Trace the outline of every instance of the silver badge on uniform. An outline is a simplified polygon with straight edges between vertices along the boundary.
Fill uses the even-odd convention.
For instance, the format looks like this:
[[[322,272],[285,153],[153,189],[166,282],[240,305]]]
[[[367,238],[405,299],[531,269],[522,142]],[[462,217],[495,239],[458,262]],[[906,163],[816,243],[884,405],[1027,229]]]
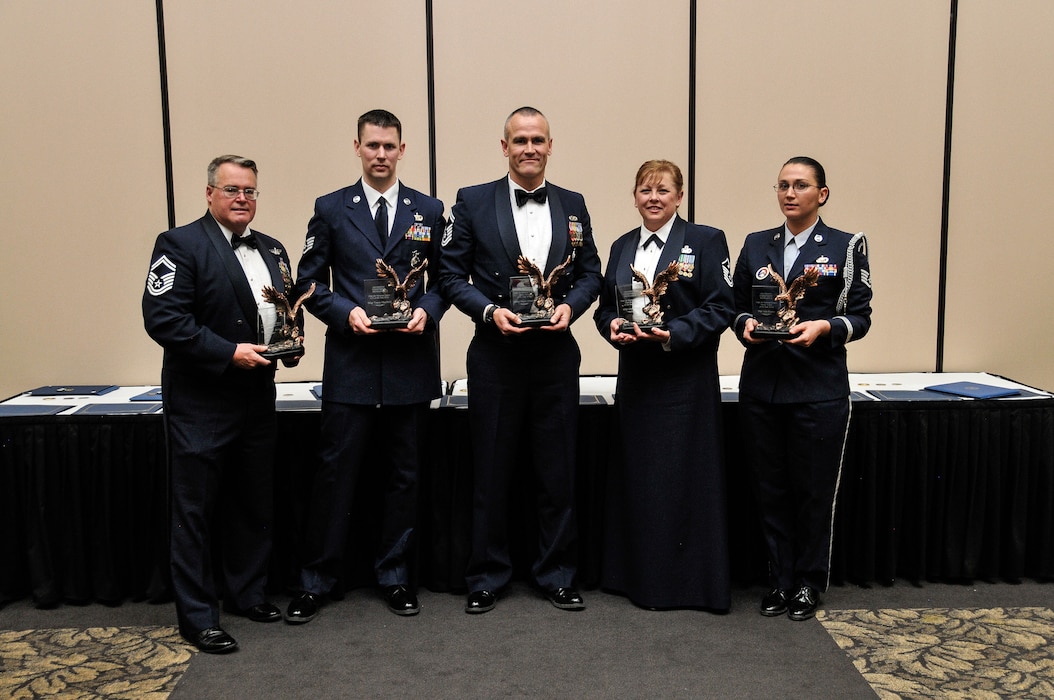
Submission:
[[[302,249],[302,254],[306,254],[308,252],[313,248],[314,240],[314,236],[310,236],[306,238],[303,250]]]

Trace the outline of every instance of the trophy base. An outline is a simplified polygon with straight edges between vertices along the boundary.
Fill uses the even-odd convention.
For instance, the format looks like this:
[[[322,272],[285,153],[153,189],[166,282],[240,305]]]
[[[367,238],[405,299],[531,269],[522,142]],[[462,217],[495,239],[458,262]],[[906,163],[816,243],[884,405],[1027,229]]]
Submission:
[[[265,352],[259,353],[263,357],[270,360],[286,359],[303,356],[305,352],[304,346],[300,344],[294,344],[286,346],[281,345],[273,346],[269,346]]]
[[[411,319],[407,318],[391,318],[375,317],[370,319],[371,324],[370,327],[376,330],[389,330],[406,328],[409,324]]]
[[[780,339],[778,340],[793,338],[795,334],[790,333],[789,330],[783,329],[767,328],[757,327],[750,333],[754,338],[767,339]]]
[[[524,316],[519,316],[520,320],[519,327],[538,327],[551,325],[552,321],[550,316]]]
[[[643,333],[651,333],[654,329],[666,330],[666,323],[645,323],[637,322],[637,325]],[[621,324],[619,331],[623,333],[634,334],[634,323],[630,322]]]

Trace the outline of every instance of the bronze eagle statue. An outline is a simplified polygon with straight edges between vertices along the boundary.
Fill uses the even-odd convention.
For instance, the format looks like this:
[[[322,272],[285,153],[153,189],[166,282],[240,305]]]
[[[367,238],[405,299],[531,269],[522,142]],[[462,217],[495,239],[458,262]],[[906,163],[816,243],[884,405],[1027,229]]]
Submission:
[[[377,258],[375,263],[379,278],[388,279],[395,292],[392,303],[394,316],[410,318],[410,304],[407,298],[407,294],[417,284],[428,264],[427,259],[412,267],[401,282],[397,273],[393,267],[380,258]]]
[[[264,300],[274,305],[278,311],[282,312],[286,321],[276,330],[279,338],[279,343],[290,346],[298,341],[301,335],[297,320],[299,311],[302,305],[315,291],[316,283],[312,282],[307,291],[303,294],[291,305],[286,295],[272,286],[266,286],[262,288],[262,295]]]
[[[781,292],[776,296],[774,300],[786,302],[777,313],[780,319],[780,327],[789,329],[798,323],[796,305],[804,296],[807,288],[816,286],[820,275],[819,269],[815,267],[807,268],[805,272],[794,280],[788,286],[785,281],[774,269],[770,263],[767,267],[769,273],[777,283]]]
[[[552,316],[554,309],[554,303],[552,299],[552,287],[564,273],[571,260],[569,255],[562,263],[554,268],[547,277],[543,277],[542,271],[532,262],[521,254],[517,260],[517,267],[521,273],[529,276],[537,291],[533,314],[545,316]]]
[[[641,295],[647,297],[648,302],[642,309],[647,318],[645,325],[661,325],[663,313],[661,307],[660,300],[667,290],[669,284],[679,279],[677,262],[671,262],[666,268],[657,274],[654,281],[649,281],[645,275],[631,264],[630,268],[634,278],[644,286]]]

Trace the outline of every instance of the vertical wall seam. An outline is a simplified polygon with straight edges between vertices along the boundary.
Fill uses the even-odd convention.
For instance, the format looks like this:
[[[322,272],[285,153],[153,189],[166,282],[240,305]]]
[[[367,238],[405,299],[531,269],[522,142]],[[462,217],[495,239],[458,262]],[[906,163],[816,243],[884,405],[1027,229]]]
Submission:
[[[949,216],[954,88],[957,32],[957,18],[958,0],[951,0],[950,7],[945,126],[941,212],[939,267],[935,371],[940,372],[944,371],[945,328],[947,285],[949,234]]]
[[[696,150],[696,99],[697,91],[696,87],[697,69],[696,63],[697,31],[697,0],[690,0],[689,43],[688,124],[688,204],[687,217],[688,221],[695,221]]]
[[[159,68],[162,118],[163,145],[164,151],[168,229],[175,228],[176,224],[175,217],[174,185],[170,113],[166,47],[164,23],[163,0],[155,0],[157,28]]]
[[[426,39],[428,132],[429,172],[430,195],[437,198],[437,166],[435,88],[434,39],[433,5],[432,0],[426,0],[425,5]]]

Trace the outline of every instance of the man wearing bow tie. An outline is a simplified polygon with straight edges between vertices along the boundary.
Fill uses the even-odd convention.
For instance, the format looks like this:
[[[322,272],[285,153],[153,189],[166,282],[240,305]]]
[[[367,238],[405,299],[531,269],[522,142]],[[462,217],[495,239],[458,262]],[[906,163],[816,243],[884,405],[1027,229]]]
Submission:
[[[264,598],[264,589],[271,545],[273,495],[272,470],[275,435],[275,362],[260,355],[268,349],[259,342],[258,327],[274,328],[276,314],[273,304],[263,302],[262,287],[269,286],[291,296],[288,254],[278,240],[247,228],[255,215],[258,195],[256,163],[231,154],[214,159],[208,167],[207,212],[201,219],[157,236],[142,304],[146,331],[163,348],[162,395],[169,465],[172,586],[181,634],[203,652],[220,653],[236,650],[237,642],[219,626],[219,597],[225,610],[262,623],[281,620],[280,610]],[[214,550],[221,553],[222,569],[213,573]],[[282,360],[291,367],[299,358]]]
[[[477,323],[468,352],[469,416],[474,465],[474,492],[472,548],[466,576],[468,591],[466,613],[483,613],[495,607],[497,593],[511,581],[507,514],[511,477],[522,455],[538,481],[539,552],[531,570],[534,581],[557,608],[577,611],[585,606],[575,584],[577,544],[574,492],[580,350],[568,327],[597,299],[601,284],[600,264],[583,196],[546,182],[545,171],[553,143],[546,117],[532,107],[521,107],[508,116],[501,144],[510,172],[495,182],[460,189],[443,242],[440,280],[445,297]],[[546,276],[567,260],[564,274],[552,284],[553,314],[548,324],[529,328],[510,307],[510,278],[522,275],[516,262],[523,255]]]
[[[438,247],[445,224],[443,202],[407,187],[397,179],[396,168],[405,151],[399,120],[391,112],[376,109],[359,117],[354,147],[362,165],[362,177],[357,183],[317,199],[297,273],[300,286],[316,283],[315,293],[306,303],[309,311],[327,325],[322,394],[320,469],[304,490],[310,489],[300,581],[301,593],[288,604],[287,623],[307,623],[318,613],[322,596],[330,592],[340,579],[357,486],[365,469],[379,471],[384,486],[381,532],[373,568],[386,605],[395,615],[415,615],[420,609],[411,579],[408,555],[415,539],[419,466],[429,402],[441,394],[437,339],[437,325],[448,306],[431,282],[436,272]],[[415,268],[428,264],[416,285],[405,284],[412,315],[406,327],[382,329],[368,311],[364,282],[378,280],[378,259],[392,268],[403,283]]]

